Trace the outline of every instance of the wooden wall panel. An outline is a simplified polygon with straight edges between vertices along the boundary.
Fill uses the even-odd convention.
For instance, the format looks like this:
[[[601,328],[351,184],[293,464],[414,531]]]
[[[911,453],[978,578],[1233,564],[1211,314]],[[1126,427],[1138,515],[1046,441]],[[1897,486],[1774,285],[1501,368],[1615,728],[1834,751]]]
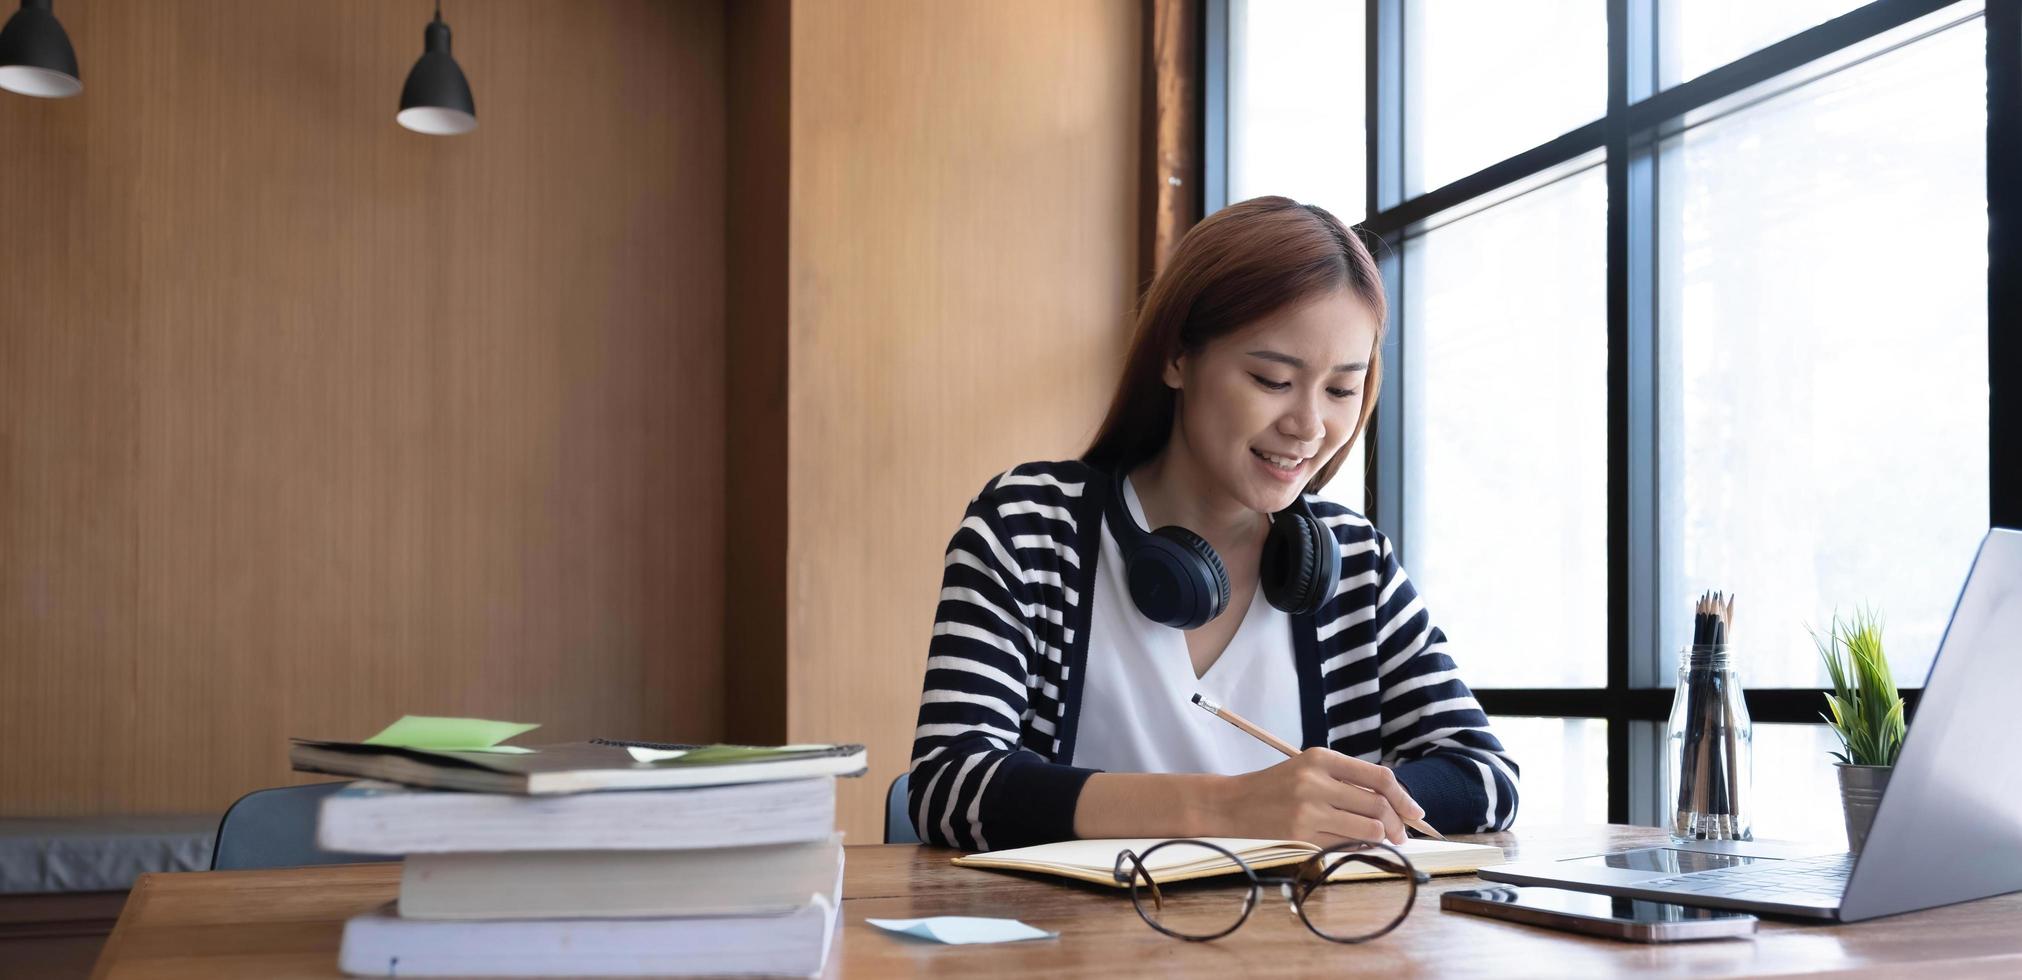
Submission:
[[[724,11],[716,0],[491,1],[447,4],[457,54],[474,88],[482,126],[455,140],[420,137],[393,124],[400,83],[420,50],[427,3],[95,0],[57,6],[84,64],[83,97],[54,103],[0,94],[0,140],[9,152],[0,200],[0,816],[219,810],[247,789],[288,782],[287,735],[363,735],[400,712],[496,716],[548,723],[543,736],[717,737],[722,733]]]
[[[990,476],[1022,460],[1076,456],[1094,431],[1120,361],[1136,275],[1140,13],[1135,0],[997,3],[980,0],[805,0],[794,6],[790,234],[788,712],[792,740],[862,739],[871,749],[871,777],[846,785],[841,823],[855,841],[879,840],[884,787],[907,763],[945,546],[967,502]]]

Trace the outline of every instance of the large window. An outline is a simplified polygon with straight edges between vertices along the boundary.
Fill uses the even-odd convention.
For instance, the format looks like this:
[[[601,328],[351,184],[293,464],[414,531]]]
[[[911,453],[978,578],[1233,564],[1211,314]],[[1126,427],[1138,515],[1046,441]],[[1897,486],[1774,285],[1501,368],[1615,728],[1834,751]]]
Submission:
[[[1380,407],[1367,512],[1396,542],[1465,677],[1526,769],[1522,824],[1659,819],[1664,725],[1692,598],[1706,588],[1736,593],[1742,677],[1757,724],[1754,822],[1760,836],[1833,840],[1842,832],[1827,730],[1817,723],[1824,677],[1807,630],[1863,605],[1883,614],[1889,653],[1913,707],[1976,545],[1989,524],[2021,521],[2022,345],[2004,342],[2003,277],[1990,275],[1990,210],[2021,226],[2022,188],[1987,159],[2022,138],[2022,93],[1989,94],[1990,66],[2022,80],[2022,42],[1989,46],[1990,18],[2022,37],[2022,11],[1969,2],[1666,0],[1369,0],[1365,3],[1209,0],[1210,36],[1229,67],[1226,92],[1209,85],[1210,114],[1223,116],[1229,200],[1271,192],[1310,198],[1362,219],[1392,291],[1392,368]],[[1361,82],[1346,96],[1312,83],[1320,73]]]

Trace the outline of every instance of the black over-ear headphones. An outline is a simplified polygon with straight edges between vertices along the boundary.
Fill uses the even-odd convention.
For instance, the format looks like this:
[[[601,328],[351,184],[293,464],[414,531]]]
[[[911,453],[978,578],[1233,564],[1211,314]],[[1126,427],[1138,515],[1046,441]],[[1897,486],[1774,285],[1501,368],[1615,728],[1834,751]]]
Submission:
[[[1146,533],[1132,516],[1124,496],[1121,474],[1110,480],[1109,510],[1111,528],[1122,550],[1129,590],[1136,606],[1147,618],[1170,627],[1192,631],[1219,616],[1230,603],[1230,588],[1225,567],[1215,550],[1200,536],[1182,526],[1166,526]],[[1273,515],[1261,557],[1260,586],[1271,605],[1295,616],[1314,613],[1335,593],[1339,578],[1339,550],[1332,532],[1313,514],[1302,493],[1289,507]]]

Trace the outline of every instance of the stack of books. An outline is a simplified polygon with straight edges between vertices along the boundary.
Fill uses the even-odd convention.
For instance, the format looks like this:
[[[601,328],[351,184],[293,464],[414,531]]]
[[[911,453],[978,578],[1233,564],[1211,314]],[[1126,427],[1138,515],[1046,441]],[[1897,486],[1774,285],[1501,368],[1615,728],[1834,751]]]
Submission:
[[[816,975],[824,969],[841,899],[843,852],[835,826],[835,777],[864,770],[861,746],[679,747],[600,742],[539,746],[524,754],[428,751],[298,740],[290,756],[297,769],[368,777],[324,801],[317,840],[328,851],[405,855],[398,902],[347,922],[340,957],[342,971],[359,976],[672,976],[706,974]]]

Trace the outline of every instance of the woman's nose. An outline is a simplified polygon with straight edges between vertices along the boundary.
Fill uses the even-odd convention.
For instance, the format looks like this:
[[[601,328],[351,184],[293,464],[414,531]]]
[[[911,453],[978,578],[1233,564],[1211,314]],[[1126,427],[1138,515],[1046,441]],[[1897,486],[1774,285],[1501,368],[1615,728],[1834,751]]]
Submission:
[[[1317,405],[1310,399],[1302,399],[1296,407],[1281,417],[1278,428],[1281,434],[1304,443],[1319,443],[1325,435],[1324,424]]]

